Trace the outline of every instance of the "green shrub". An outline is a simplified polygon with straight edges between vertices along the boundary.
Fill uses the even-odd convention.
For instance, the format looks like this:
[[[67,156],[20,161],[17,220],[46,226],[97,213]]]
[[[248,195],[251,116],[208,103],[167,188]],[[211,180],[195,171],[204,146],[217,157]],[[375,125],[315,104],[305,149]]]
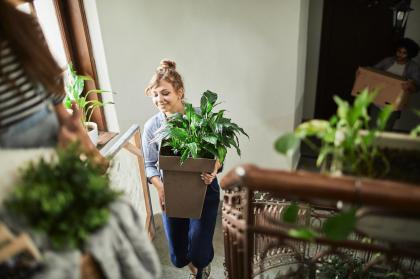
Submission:
[[[88,238],[89,234],[104,225],[107,221],[110,213],[108,207],[120,194],[110,188],[108,175],[102,173],[102,169],[94,164],[83,154],[79,150],[78,145],[74,144],[66,149],[57,151],[57,155],[53,157],[51,161],[40,159],[37,163],[32,162],[25,168],[21,170],[21,179],[14,189],[10,197],[6,202],[6,208],[13,213],[24,217],[31,227],[36,231],[47,234],[54,248],[69,248],[82,247],[84,241]]]

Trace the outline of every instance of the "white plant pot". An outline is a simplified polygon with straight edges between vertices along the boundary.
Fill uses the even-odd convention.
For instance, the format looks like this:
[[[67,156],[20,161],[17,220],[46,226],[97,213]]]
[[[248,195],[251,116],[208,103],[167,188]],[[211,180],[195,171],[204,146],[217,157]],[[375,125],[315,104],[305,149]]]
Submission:
[[[98,131],[97,124],[93,122],[86,122],[84,123],[87,130],[88,135],[91,140],[95,146],[96,146],[98,142],[98,138],[99,136]]]

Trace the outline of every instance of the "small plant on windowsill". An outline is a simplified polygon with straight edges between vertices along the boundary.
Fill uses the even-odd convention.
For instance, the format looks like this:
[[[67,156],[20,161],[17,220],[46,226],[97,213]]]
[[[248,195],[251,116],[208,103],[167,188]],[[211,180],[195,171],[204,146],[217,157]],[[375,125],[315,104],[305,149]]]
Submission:
[[[71,109],[71,105],[74,100],[77,106],[82,112],[82,122],[88,132],[89,136],[94,144],[96,145],[98,138],[98,131],[96,123],[90,121],[93,113],[96,109],[108,104],[113,104],[113,102],[103,102],[99,100],[88,100],[89,95],[94,94],[110,93],[112,92],[107,90],[95,89],[89,90],[86,94],[82,94],[85,85],[85,81],[89,81],[93,80],[90,76],[78,75],[74,69],[72,64],[68,64],[67,69],[67,73],[65,81],[65,86],[66,96],[64,100],[64,105],[67,109]]]

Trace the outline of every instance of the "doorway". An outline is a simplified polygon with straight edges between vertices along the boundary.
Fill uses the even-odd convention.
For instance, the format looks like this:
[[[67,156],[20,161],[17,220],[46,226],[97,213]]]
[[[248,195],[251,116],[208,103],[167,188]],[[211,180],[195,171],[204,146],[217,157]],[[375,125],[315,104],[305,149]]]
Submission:
[[[320,54],[315,107],[315,118],[322,119],[329,119],[336,111],[336,106],[332,96],[337,95],[344,100],[353,101],[350,94],[354,80],[356,71],[359,66],[372,66],[384,58],[393,54],[393,43],[394,37],[392,22],[392,12],[389,7],[392,1],[352,0],[324,0]]]

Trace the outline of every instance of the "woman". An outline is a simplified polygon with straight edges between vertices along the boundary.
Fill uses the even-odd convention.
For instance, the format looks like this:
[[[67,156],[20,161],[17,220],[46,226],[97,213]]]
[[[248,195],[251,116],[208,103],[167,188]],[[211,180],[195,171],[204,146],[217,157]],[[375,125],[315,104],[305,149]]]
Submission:
[[[419,47],[416,42],[408,38],[403,38],[397,42],[395,50],[395,56],[386,58],[384,59],[374,66],[375,68],[392,73],[405,78],[407,81],[403,86],[405,91],[407,91],[411,93],[419,91],[420,81],[420,66],[413,60],[417,55],[419,51]]]
[[[84,151],[92,155],[93,159],[106,166],[108,161],[101,156],[90,140],[80,121],[81,113],[74,104],[72,116],[66,111],[62,103],[65,93],[62,75],[63,71],[57,64],[49,50],[41,29],[36,19],[32,16],[17,9],[12,1],[1,0],[0,5],[0,148],[21,148],[54,147],[58,143],[64,146],[73,141],[79,140]]]
[[[169,60],[162,60],[154,75],[145,91],[146,95],[152,97],[152,101],[159,111],[145,123],[142,141],[143,143],[146,172],[149,182],[154,185],[158,193],[160,203],[163,213],[163,222],[165,231],[169,246],[171,260],[174,265],[179,268],[188,265],[191,271],[190,278],[208,278],[210,271],[210,263],[213,259],[214,253],[212,241],[215,227],[219,201],[219,187],[216,175],[221,164],[216,163],[213,173],[203,173],[201,177],[206,185],[208,186],[204,203],[201,219],[175,218],[167,217],[164,211],[164,191],[162,175],[157,166],[160,145],[157,143],[150,143],[155,136],[155,132],[162,126],[167,117],[175,113],[184,113],[184,87],[182,79],[180,75],[176,70],[176,63]]]
[[[416,42],[408,38],[403,38],[397,42],[395,50],[395,56],[385,58],[375,65],[374,68],[392,73],[408,80],[402,84],[402,89],[409,93],[414,93],[420,90],[420,66],[413,60],[417,55],[419,51],[419,47]],[[402,111],[394,111],[389,118],[385,130],[391,130],[394,124],[400,117]],[[374,105],[373,104],[370,110],[371,122],[372,127],[376,126],[376,121],[381,110],[382,109]]]

